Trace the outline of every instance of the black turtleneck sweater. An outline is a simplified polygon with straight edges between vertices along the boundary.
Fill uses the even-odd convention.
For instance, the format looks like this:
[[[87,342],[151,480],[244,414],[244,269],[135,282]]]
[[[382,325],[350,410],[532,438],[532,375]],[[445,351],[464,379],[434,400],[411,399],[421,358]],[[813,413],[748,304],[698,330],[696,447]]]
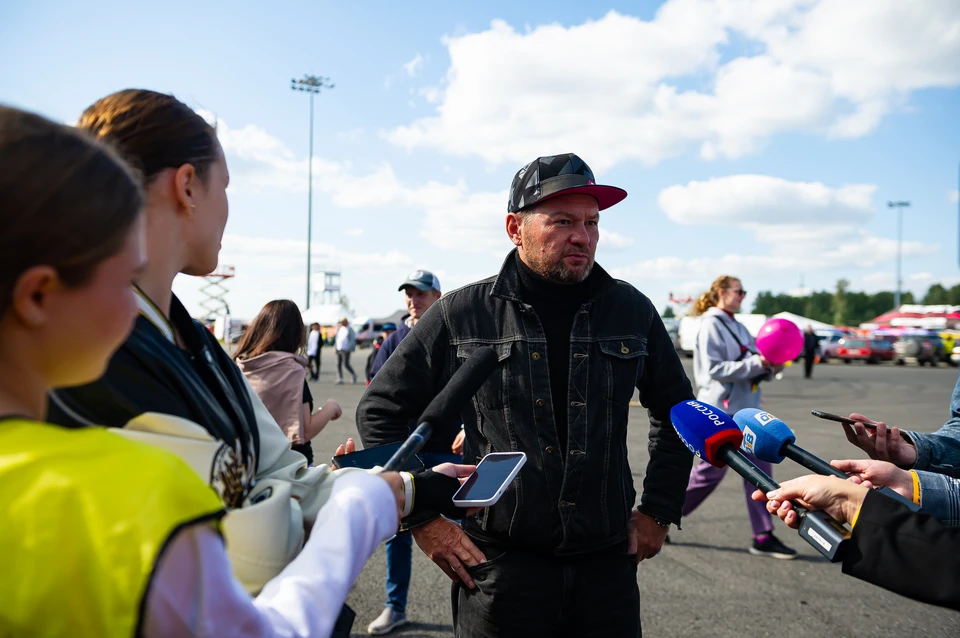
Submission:
[[[521,286],[521,299],[532,306],[543,328],[547,343],[547,359],[555,424],[561,449],[565,455],[568,435],[568,392],[570,361],[570,340],[573,323],[577,312],[596,292],[596,278],[593,273],[579,284],[562,284],[547,280],[526,266],[517,253],[516,258]]]

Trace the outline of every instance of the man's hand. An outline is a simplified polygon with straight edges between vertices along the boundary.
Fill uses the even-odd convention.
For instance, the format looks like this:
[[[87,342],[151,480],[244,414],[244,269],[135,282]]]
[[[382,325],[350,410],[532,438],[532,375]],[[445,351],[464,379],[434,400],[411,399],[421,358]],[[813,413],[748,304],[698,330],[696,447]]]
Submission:
[[[454,440],[451,448],[453,453],[459,455],[463,456],[463,447],[465,436],[465,430],[461,429],[457,435]]]
[[[656,522],[654,518],[637,510],[632,510],[628,533],[628,554],[636,554],[637,563],[657,555],[661,549],[668,530]]]
[[[474,566],[487,561],[483,554],[457,524],[445,518],[438,518],[411,530],[413,537],[422,551],[432,560],[455,582],[462,582],[469,590],[476,587],[465,566]]]
[[[840,523],[851,521],[862,503],[868,490],[861,485],[832,476],[821,476],[809,475],[786,481],[776,490],[765,494],[760,490],[756,490],[752,495],[753,500],[758,501],[768,500],[767,509],[771,514],[775,514],[791,528],[797,529],[801,522],[790,501],[795,500],[801,505],[813,511],[822,510]]]
[[[847,439],[851,443],[866,452],[872,459],[890,462],[903,468],[910,468],[915,464],[917,457],[915,447],[903,439],[898,428],[888,428],[885,422],[876,422],[863,415],[856,413],[851,413],[848,418],[859,423],[853,426],[842,424]],[[876,425],[876,432],[869,432],[861,423],[870,423]]]
[[[851,475],[849,481],[871,489],[875,487],[886,486],[892,489],[909,500],[914,500],[914,490],[913,477],[909,471],[901,469],[889,462],[873,460],[833,460],[831,465]]]

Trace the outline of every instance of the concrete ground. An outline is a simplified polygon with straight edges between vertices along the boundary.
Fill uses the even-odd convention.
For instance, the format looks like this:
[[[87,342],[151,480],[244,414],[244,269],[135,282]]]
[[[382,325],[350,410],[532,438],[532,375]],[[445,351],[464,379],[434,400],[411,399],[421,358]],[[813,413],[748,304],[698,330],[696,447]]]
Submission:
[[[801,553],[797,560],[782,561],[750,556],[746,551],[751,537],[740,478],[731,472],[710,498],[683,523],[683,531],[671,531],[673,542],[660,557],[641,563],[638,575],[645,637],[703,636],[876,637],[922,636],[930,638],[960,636],[960,614],[914,602],[841,574],[840,567],[826,562],[793,532],[777,521],[776,534]],[[810,417],[811,408],[845,415],[855,411],[910,429],[933,431],[945,421],[958,370],[944,366],[937,369],[833,363],[816,367],[812,380],[805,380],[799,367],[789,368],[783,379],[764,386],[764,407],[783,419],[797,433],[799,445],[826,459],[864,457],[860,451],[846,442],[839,424]],[[413,574],[407,614],[412,623],[392,635],[408,637],[452,636],[449,579],[415,547]],[[320,382],[311,384],[316,402],[334,397],[344,408],[344,417],[330,425],[313,443],[318,462],[330,456],[338,443],[356,434],[354,414],[365,385],[333,385],[337,373],[332,348],[324,348]],[[366,635],[366,625],[381,612],[384,602],[385,557],[382,546],[367,563],[347,602],[358,612],[353,635]],[[630,414],[630,459],[639,493],[647,460],[646,442],[647,420],[646,410],[635,407]],[[775,477],[781,480],[804,474],[800,467],[788,461],[775,469]],[[369,350],[355,352],[352,363],[361,376]],[[684,360],[690,374],[690,360]]]

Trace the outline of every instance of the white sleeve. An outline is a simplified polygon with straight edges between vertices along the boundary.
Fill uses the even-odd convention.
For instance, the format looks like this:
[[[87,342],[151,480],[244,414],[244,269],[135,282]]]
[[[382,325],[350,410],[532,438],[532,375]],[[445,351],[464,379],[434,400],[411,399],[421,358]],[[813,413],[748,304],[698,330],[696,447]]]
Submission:
[[[398,522],[396,503],[389,485],[377,476],[359,472],[347,475],[338,480],[328,503],[321,511],[310,538],[299,556],[266,586],[257,599],[252,599],[234,577],[220,536],[208,525],[199,525],[186,529],[175,537],[159,562],[147,598],[142,633],[148,638],[167,636],[234,636],[239,638],[329,636],[352,584],[379,543],[395,533]]]

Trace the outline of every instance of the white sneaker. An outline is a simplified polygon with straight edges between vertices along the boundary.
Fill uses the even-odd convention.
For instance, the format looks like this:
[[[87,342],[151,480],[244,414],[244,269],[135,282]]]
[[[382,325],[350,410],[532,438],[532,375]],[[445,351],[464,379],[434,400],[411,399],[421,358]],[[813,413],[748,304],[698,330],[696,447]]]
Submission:
[[[335,384],[339,385],[344,383],[343,379],[342,378],[338,378],[335,382]]]
[[[386,607],[377,619],[370,623],[368,627],[368,635],[385,635],[404,625],[409,624],[404,613],[397,612],[390,607]]]

